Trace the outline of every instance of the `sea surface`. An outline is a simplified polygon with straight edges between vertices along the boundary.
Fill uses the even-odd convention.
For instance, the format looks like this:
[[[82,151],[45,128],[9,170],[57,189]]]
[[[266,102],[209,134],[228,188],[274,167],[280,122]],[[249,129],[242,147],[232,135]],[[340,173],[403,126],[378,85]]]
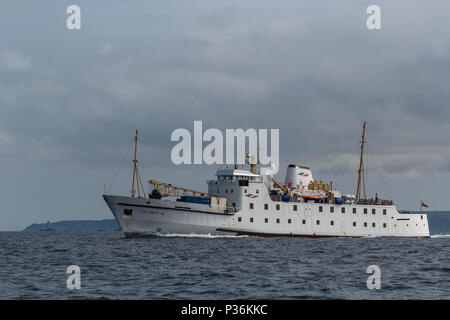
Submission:
[[[175,236],[128,239],[120,232],[0,232],[0,299],[450,299],[450,235],[437,235],[427,239],[413,238],[331,238],[323,239],[191,236]],[[81,272],[81,289],[68,290],[66,283],[69,276],[65,271],[69,265],[79,265]],[[381,289],[367,289],[368,265],[377,265],[381,272]]]

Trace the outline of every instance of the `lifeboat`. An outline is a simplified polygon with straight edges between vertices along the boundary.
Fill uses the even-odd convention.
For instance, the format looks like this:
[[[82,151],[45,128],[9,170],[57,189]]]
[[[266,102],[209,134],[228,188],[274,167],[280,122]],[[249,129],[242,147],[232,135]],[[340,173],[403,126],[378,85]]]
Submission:
[[[319,200],[323,199],[323,196],[318,194],[303,194],[302,196],[304,200]]]

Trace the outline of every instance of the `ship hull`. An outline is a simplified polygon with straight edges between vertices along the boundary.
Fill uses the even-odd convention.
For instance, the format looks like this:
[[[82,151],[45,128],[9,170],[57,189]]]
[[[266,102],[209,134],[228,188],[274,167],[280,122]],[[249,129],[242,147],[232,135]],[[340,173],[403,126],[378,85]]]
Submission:
[[[385,208],[389,214],[368,215],[363,213],[363,207],[358,208],[358,214],[351,214],[351,205],[343,205],[339,207],[348,207],[347,214],[331,213],[324,213],[324,203],[319,213],[319,203],[297,203],[298,209],[294,213],[288,209],[293,204],[288,204],[279,211],[268,212],[261,210],[257,211],[240,209],[239,211],[231,213],[218,212],[206,205],[190,203],[185,203],[163,199],[155,199],[137,198],[109,195],[103,195],[105,201],[123,230],[125,237],[135,237],[169,235],[217,235],[273,237],[307,237],[312,238],[335,237],[429,237],[427,216],[422,214],[399,214],[394,207],[378,207],[379,212]]]

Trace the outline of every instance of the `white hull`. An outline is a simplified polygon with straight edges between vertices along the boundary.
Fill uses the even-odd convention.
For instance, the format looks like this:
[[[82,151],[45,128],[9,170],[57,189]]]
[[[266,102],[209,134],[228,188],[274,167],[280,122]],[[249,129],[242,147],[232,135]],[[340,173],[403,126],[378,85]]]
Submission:
[[[427,218],[426,214],[400,214],[394,206],[344,204],[340,205],[324,203],[308,203],[276,202],[272,201],[261,192],[259,201],[246,197],[241,197],[240,209],[233,213],[220,213],[207,205],[181,202],[163,199],[157,199],[137,198],[107,195],[103,196],[126,236],[136,236],[166,234],[232,235],[281,236],[314,237],[429,237],[429,231]],[[269,210],[265,210],[264,203],[269,203]],[[249,203],[253,203],[251,210]],[[355,207],[356,213],[352,213]]]

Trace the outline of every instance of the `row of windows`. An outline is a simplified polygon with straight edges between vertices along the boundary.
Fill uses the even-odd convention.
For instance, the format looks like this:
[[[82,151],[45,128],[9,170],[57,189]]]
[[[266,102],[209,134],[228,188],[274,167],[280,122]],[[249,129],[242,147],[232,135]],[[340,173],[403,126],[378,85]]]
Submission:
[[[233,190],[235,189],[231,188],[230,191],[230,193],[233,193]],[[217,193],[220,193],[220,189],[217,189]],[[228,193],[228,189],[225,189],[225,193]],[[247,193],[247,189],[244,189],[244,193]],[[258,190],[257,188],[256,193],[259,194],[259,189]]]
[[[268,204],[264,204],[264,210],[268,210],[269,209],[269,205]],[[249,206],[250,209],[254,209],[254,203],[250,203]],[[352,208],[352,211],[355,215],[357,212],[357,208]],[[331,206],[330,209],[330,213],[334,213],[334,207]],[[344,210],[346,209],[345,207],[341,207],[341,212],[343,213],[347,212]],[[276,204],[276,210],[280,210],[280,204]],[[293,211],[297,211],[297,205],[293,205]],[[319,206],[319,212],[323,212],[323,206]],[[364,208],[364,214],[366,214],[368,213],[368,209],[366,208]],[[374,207],[372,210],[372,214],[376,214],[376,210]],[[383,215],[386,215],[387,212],[386,209],[383,209]]]
[[[255,181],[256,179],[256,177],[241,176],[229,175],[222,175],[218,176],[218,178],[219,181],[225,180],[232,181],[246,180]]]
[[[252,223],[254,222],[254,218],[252,216],[249,221]],[[304,225],[306,224],[306,220],[304,219],[302,219],[302,224]],[[238,222],[242,222],[242,217],[238,217]],[[320,220],[316,220],[316,225],[320,225]],[[269,218],[265,218],[265,223],[267,223],[269,222]],[[280,219],[278,217],[276,220],[276,223],[280,223]],[[289,219],[288,219],[288,224],[291,224],[293,220]],[[364,227],[368,227],[368,223],[366,222],[364,222]],[[376,227],[376,223],[374,221],[372,224],[372,227]],[[387,228],[387,224],[385,223],[383,223],[383,228]],[[334,221],[330,221],[330,225],[333,226],[334,226]],[[357,226],[356,222],[353,222],[353,227],[355,227]]]

